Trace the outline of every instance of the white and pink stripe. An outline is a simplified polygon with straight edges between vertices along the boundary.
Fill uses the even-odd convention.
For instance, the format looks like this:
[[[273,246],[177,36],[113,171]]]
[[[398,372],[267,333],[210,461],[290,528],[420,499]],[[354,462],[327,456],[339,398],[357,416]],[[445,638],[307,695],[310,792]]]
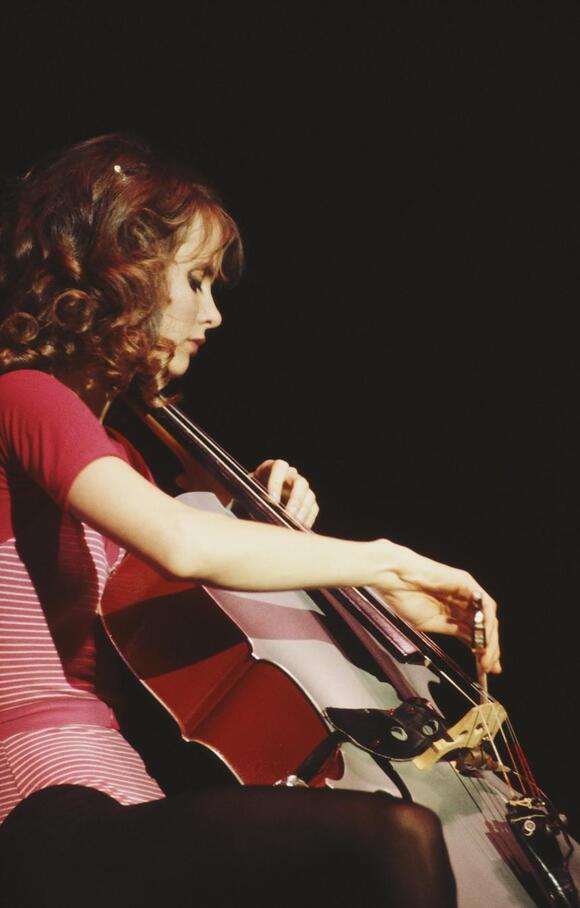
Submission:
[[[71,609],[67,603],[60,619],[58,605],[52,610],[43,605],[13,538],[0,545],[0,823],[20,800],[33,792],[51,785],[66,784],[86,785],[103,791],[125,805],[158,799],[164,794],[147,772],[141,759],[116,728],[92,723],[96,712],[103,709],[94,682],[95,654],[92,630],[99,602],[110,570],[102,535],[63,514],[58,541],[58,571],[68,575],[78,596]],[[50,727],[49,715],[61,703],[58,727]],[[73,637],[69,653],[65,644]],[[86,722],[81,718],[84,710],[88,718]],[[70,725],[66,718],[67,710],[71,717]],[[60,652],[54,637],[60,640]]]

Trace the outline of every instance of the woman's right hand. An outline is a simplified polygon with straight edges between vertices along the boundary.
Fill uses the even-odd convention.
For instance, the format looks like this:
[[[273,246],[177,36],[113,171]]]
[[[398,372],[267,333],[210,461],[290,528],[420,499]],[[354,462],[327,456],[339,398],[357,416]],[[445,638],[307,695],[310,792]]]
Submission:
[[[497,673],[501,672],[497,611],[496,602],[482,588],[468,572],[445,565],[420,555],[405,547],[397,546],[396,571],[390,570],[374,586],[391,607],[415,629],[431,633],[441,633],[457,636],[469,645],[472,641],[473,611],[473,595],[480,593],[487,644],[485,650],[478,654],[478,661],[483,671]]]

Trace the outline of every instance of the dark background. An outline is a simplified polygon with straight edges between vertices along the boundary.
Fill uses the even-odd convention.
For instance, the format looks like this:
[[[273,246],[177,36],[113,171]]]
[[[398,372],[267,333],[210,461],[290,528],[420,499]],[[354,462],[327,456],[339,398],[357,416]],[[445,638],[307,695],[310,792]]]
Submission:
[[[336,3],[192,3],[186,5],[27,3],[3,7],[1,173],[19,173],[46,151],[100,133],[129,128],[197,165],[220,189],[244,234],[248,263],[243,282],[223,298],[224,323],[187,375],[185,408],[250,468],[268,456],[283,456],[308,475],[321,503],[320,530],[356,538],[386,535],[426,554],[468,568],[501,604],[504,675],[491,688],[509,710],[541,784],[578,821],[575,749],[579,576],[576,324],[579,225],[577,123],[580,76],[580,6],[566,3],[364,2],[342,9]]]

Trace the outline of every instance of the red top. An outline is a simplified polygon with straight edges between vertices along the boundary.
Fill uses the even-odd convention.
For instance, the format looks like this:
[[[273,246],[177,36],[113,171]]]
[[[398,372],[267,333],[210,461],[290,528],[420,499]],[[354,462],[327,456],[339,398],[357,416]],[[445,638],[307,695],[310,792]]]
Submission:
[[[107,703],[106,680],[100,675],[94,637],[96,613],[107,577],[123,555],[118,546],[67,512],[67,496],[74,479],[85,466],[101,456],[119,456],[150,479],[150,475],[140,456],[121,436],[106,430],[76,394],[52,376],[33,370],[22,370],[0,376],[0,820],[24,796],[47,785],[67,783],[94,786],[124,803],[135,803],[163,796],[160,790],[146,772],[139,757],[123,739]]]

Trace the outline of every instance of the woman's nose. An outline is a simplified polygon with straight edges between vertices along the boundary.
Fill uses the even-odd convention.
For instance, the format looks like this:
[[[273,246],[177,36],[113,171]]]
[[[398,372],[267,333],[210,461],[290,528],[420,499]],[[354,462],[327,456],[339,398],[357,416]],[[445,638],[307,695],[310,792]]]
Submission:
[[[222,316],[215,303],[212,293],[210,292],[206,294],[206,305],[204,310],[203,319],[208,328],[216,328],[220,326],[222,322]]]

